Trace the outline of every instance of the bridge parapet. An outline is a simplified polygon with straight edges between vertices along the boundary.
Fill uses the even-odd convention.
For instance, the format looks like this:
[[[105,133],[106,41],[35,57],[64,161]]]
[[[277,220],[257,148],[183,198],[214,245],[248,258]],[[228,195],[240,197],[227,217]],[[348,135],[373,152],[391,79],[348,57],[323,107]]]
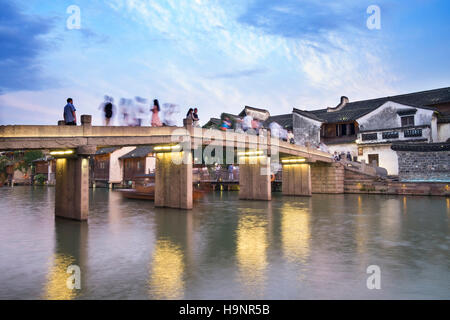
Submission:
[[[85,145],[94,145],[99,147],[118,146],[131,146],[176,143],[183,141],[190,140],[192,149],[208,145],[234,148],[238,149],[251,149],[264,150],[267,155],[278,154],[282,157],[291,156],[304,158],[309,162],[333,162],[332,156],[319,150],[284,142],[269,136],[258,136],[245,133],[227,132],[216,130],[197,128],[191,126],[183,127],[170,126],[156,127],[101,126],[91,126],[90,116],[83,114],[82,119],[83,125],[79,126],[53,125],[14,125],[0,126],[0,150],[48,149],[67,148],[75,148]]]

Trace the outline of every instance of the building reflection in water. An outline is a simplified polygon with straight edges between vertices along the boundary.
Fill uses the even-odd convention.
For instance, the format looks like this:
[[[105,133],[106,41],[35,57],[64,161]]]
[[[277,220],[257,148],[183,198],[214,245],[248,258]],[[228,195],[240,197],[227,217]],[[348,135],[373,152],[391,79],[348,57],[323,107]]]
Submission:
[[[84,286],[84,279],[83,274],[87,273],[84,267],[85,263],[87,247],[87,223],[57,218],[55,221],[55,252],[51,260],[45,288],[44,298],[51,300],[71,300],[79,296],[80,290],[76,289],[68,289],[67,282],[72,274],[67,272],[69,265],[76,265],[80,267],[81,275],[81,291]]]
[[[384,241],[397,241],[401,238],[402,212],[401,205],[405,214],[406,212],[406,197],[403,197],[403,201],[397,198],[388,199],[381,204],[380,209],[380,217],[379,221],[380,227],[380,233]],[[402,201],[403,203],[399,202]]]
[[[253,209],[244,209],[239,218],[237,233],[236,256],[238,265],[240,282],[243,283],[248,294],[252,296],[258,296],[263,294],[264,287],[266,279],[267,259],[267,250],[268,246],[267,233],[268,222],[265,214],[252,213]]]
[[[305,262],[309,255],[310,249],[310,240],[311,236],[310,225],[310,212],[307,208],[294,206],[291,203],[285,202],[282,207],[281,230],[281,237],[284,257],[288,261],[294,263],[305,263]]]
[[[362,198],[359,194],[358,197],[358,207],[357,205],[358,211],[358,215],[364,214],[363,213]]]
[[[151,272],[149,284],[151,296],[156,299],[181,299],[184,294],[184,279],[183,279],[185,267],[183,253],[180,247],[169,240],[158,240],[153,255]]]
[[[358,195],[357,202],[357,214],[355,218],[356,222],[355,227],[355,238],[357,250],[360,255],[360,260],[364,257],[363,253],[365,253],[367,249],[368,235],[368,216],[364,214],[363,205],[363,197],[360,195]]]
[[[403,198],[403,213],[406,214],[407,212],[407,198],[405,195]]]

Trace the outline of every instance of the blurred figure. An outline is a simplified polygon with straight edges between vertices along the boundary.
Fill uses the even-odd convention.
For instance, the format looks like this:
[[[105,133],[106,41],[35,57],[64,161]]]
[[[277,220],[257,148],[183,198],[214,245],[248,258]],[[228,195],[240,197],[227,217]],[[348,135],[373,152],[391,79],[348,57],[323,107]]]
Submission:
[[[129,103],[127,99],[123,98],[121,98],[119,104],[120,105],[121,121],[123,126],[127,126],[129,125],[130,113],[129,115],[128,105]]]
[[[319,150],[329,153],[329,149],[325,144],[321,142],[319,145]]]
[[[285,129],[281,128],[280,133],[280,139],[283,141],[288,141],[288,131]]]
[[[145,115],[145,112],[143,108],[139,106],[136,109],[136,115],[135,122],[135,126],[141,126],[143,122],[142,122]]]
[[[163,106],[163,122],[162,120],[163,125],[170,126],[176,126],[176,122],[177,122],[176,118],[176,114],[180,113],[179,112],[178,107],[176,104],[169,103],[165,103]]]
[[[135,100],[137,104],[136,113],[136,126],[142,126],[143,122],[144,124],[145,113],[144,104],[148,103],[147,102],[147,99],[137,96],[136,95]]]
[[[289,141],[289,143],[294,144],[295,144],[295,141],[293,132],[290,130],[288,130],[287,137],[287,141]]]
[[[197,108],[194,108],[192,116],[193,118],[193,126],[198,127],[199,127],[199,123],[198,110]]]
[[[253,117],[249,115],[246,115],[243,119],[242,124],[242,128],[244,132],[245,132],[253,127],[252,126]]]
[[[269,127],[271,134],[272,137],[280,139],[280,133],[282,129],[282,128],[279,124],[275,122],[271,122],[269,125]]]
[[[105,95],[104,99],[106,100],[100,105],[99,109],[102,109],[104,113],[104,124],[105,126],[109,126],[111,123],[111,118],[113,117],[114,111],[113,98],[106,95]]]
[[[160,109],[159,102],[156,98],[154,101],[153,107],[151,109],[152,114],[151,125],[153,127],[161,127],[162,125],[159,116]]]
[[[221,130],[226,131],[229,129],[231,129],[232,125],[232,124],[228,117],[225,117],[222,121],[222,123],[220,127]]]
[[[256,135],[259,135],[260,125],[260,124],[259,120],[255,119],[253,119],[251,123],[251,126],[254,131],[255,129]]]
[[[63,115],[66,126],[67,125],[76,125],[76,110],[73,104],[73,102],[72,98],[69,98],[68,97],[66,107],[65,105]]]

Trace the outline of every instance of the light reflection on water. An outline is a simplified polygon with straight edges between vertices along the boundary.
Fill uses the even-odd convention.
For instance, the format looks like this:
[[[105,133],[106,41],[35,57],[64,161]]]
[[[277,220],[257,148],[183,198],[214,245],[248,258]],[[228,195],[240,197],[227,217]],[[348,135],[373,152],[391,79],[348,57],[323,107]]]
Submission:
[[[239,280],[244,286],[244,290],[253,298],[260,297],[264,289],[267,264],[267,218],[264,212],[260,213],[244,212],[249,210],[243,210],[240,215],[237,230],[236,256],[239,270]]]
[[[179,299],[183,298],[184,292],[184,270],[185,272],[184,256],[180,247],[167,240],[158,240],[153,254],[152,263],[152,267],[149,284],[151,296],[157,299]]]
[[[242,201],[237,199],[237,193],[229,192],[211,193],[195,205],[193,211],[155,208],[152,202],[124,200],[119,193],[102,189],[91,190],[90,216],[87,224],[54,218],[54,189],[42,187],[0,188],[0,298],[6,299],[224,299],[267,298],[271,299],[332,298],[449,298],[448,280],[450,273],[449,251],[450,203],[449,198],[358,195],[315,195],[311,198],[285,197],[274,193],[272,201]],[[366,269],[369,264],[379,265],[382,272],[382,291],[368,290],[365,285],[367,277]],[[67,290],[67,267],[72,264],[80,265],[82,290]]]

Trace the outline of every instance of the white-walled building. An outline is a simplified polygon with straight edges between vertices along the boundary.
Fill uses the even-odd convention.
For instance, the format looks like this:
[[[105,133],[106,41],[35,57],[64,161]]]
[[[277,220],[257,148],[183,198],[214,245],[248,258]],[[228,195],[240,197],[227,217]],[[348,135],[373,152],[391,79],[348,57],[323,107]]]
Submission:
[[[419,143],[444,142],[450,139],[450,87],[401,95],[353,102],[346,97],[341,97],[340,103],[335,107],[309,111],[294,108],[291,114],[272,116],[266,121],[266,125],[273,121],[279,122],[284,127],[293,130],[296,144],[318,147],[321,142],[326,145],[331,153],[349,153],[359,161],[364,160],[368,163],[376,162],[379,166],[387,169],[390,175],[398,175],[398,160],[396,151],[391,149],[392,143],[402,142],[409,143]]]
[[[123,179],[123,163],[119,159],[119,158],[135,149],[137,147],[111,147],[109,148],[103,148],[98,150],[94,156],[94,167],[93,180],[96,185],[102,185],[111,187],[115,184],[121,184]]]

